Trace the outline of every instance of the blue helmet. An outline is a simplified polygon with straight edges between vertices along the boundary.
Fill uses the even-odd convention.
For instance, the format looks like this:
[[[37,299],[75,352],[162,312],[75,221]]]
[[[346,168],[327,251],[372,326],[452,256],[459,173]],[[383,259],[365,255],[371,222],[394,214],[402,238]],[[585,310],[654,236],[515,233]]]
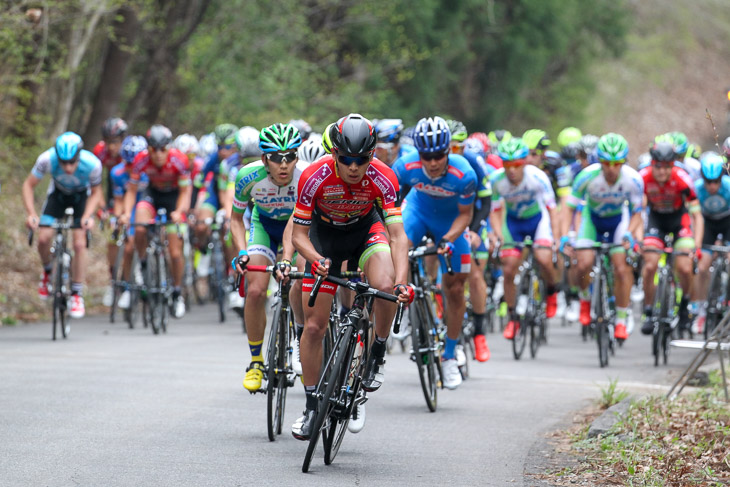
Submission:
[[[378,137],[378,142],[393,143],[398,142],[403,132],[404,127],[401,119],[382,119],[377,122],[374,127]]]
[[[414,136],[414,144],[419,153],[426,153],[443,152],[450,148],[451,134],[448,126],[445,120],[441,117],[435,116],[436,117],[422,118],[416,125]]]
[[[724,166],[724,161],[723,157],[715,153],[706,153],[701,159],[701,172],[704,179],[711,180],[715,180],[721,177]]]
[[[55,151],[58,158],[61,162],[75,162],[80,156],[81,151],[83,147],[83,142],[80,136],[73,132],[65,132],[56,139],[55,146]]]
[[[127,136],[123,141],[121,146],[120,153],[121,158],[128,164],[131,164],[138,153],[148,148],[148,146],[146,138],[142,136]]]

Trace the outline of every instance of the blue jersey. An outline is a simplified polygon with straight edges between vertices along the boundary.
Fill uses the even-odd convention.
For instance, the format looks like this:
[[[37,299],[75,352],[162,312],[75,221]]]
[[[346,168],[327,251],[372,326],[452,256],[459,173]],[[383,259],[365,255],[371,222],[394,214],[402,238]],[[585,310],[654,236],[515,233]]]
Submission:
[[[417,153],[417,149],[412,145],[404,143],[399,144],[398,158],[400,158],[408,154],[415,153]]]
[[[203,168],[201,171],[202,176],[202,180],[205,181],[208,175],[212,172],[213,176],[209,183],[208,192],[217,195],[217,190],[218,178],[220,166],[221,161],[219,159],[218,154],[219,153],[215,152],[210,155]]]
[[[491,196],[491,186],[488,179],[487,164],[483,156],[477,153],[470,151],[465,151],[463,156],[469,163],[472,168],[475,172],[477,179],[477,198],[485,198]]]
[[[128,185],[130,179],[131,167],[128,170],[126,162],[122,162],[113,167],[110,172],[111,183],[112,185],[112,193],[114,197],[122,197],[125,195]],[[139,201],[141,195],[148,186],[149,182],[149,178],[145,172],[142,172],[137,187],[137,196],[136,201]]]
[[[56,189],[66,194],[71,194],[81,192],[87,190],[91,187],[101,184],[102,172],[102,165],[99,159],[92,153],[86,150],[82,150],[80,156],[80,160],[74,174],[67,174],[64,170],[59,161],[54,147],[44,152],[38,157],[34,166],[31,172],[36,178],[41,179],[47,174],[51,174],[52,181],[48,189],[49,194]]]
[[[458,205],[472,205],[476,197],[477,176],[467,160],[459,155],[449,154],[446,174],[432,180],[427,174],[423,167],[418,153],[412,153],[396,160],[393,169],[401,185],[411,186],[411,190],[406,198],[407,204],[427,212],[449,218],[455,218],[459,212]]]
[[[695,182],[695,187],[698,199],[700,203],[703,216],[708,219],[715,220],[730,217],[730,176],[724,174],[721,179],[721,183],[717,193],[713,195],[709,194],[705,186],[704,179],[701,178]]]

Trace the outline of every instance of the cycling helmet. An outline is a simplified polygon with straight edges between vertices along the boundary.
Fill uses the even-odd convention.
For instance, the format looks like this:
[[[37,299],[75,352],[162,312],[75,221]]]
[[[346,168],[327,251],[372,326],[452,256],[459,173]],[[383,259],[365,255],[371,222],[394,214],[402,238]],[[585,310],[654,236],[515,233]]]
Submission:
[[[471,138],[467,138],[464,144],[464,152],[470,152],[478,155],[482,157],[486,157],[486,152],[483,145],[479,140]]]
[[[468,136],[467,130],[464,124],[460,121],[451,119],[453,120],[447,120],[447,124],[451,133],[451,137],[452,141],[459,142],[465,141]]]
[[[173,142],[173,147],[179,150],[185,154],[197,154],[200,150],[199,142],[195,136],[187,133],[179,135]]]
[[[564,165],[564,161],[560,154],[555,151],[549,150],[545,152],[543,158],[543,168],[550,172],[551,174],[555,173],[557,169]]]
[[[505,162],[523,159],[529,154],[529,148],[521,138],[515,137],[511,137],[511,138],[501,141],[497,147],[497,153],[501,159]]]
[[[415,146],[415,125],[404,129],[400,140],[401,144]]]
[[[323,132],[322,137],[322,145],[326,153],[331,154],[332,146],[332,131],[336,123],[330,123]]]
[[[225,123],[217,126],[214,130],[215,139],[217,145],[227,145],[235,143],[235,134],[239,128],[237,126],[229,123]]]
[[[597,156],[599,160],[610,161],[620,161],[626,159],[629,151],[628,143],[624,137],[615,133],[607,133],[600,137],[597,144]]]
[[[684,133],[675,131],[676,132],[670,132],[666,134],[671,136],[673,140],[675,148],[675,152],[679,155],[683,155],[687,153],[689,144],[686,136]]]
[[[214,132],[209,134],[206,134],[200,137],[199,141],[200,151],[200,157],[207,158],[211,155],[217,152],[218,149]]]
[[[377,134],[378,142],[393,143],[397,143],[402,135],[404,127],[401,119],[383,119],[374,124],[375,130]]]
[[[649,152],[653,162],[673,162],[676,157],[676,153],[674,149],[674,145],[670,142],[666,141],[658,141],[653,144]]]
[[[475,140],[479,142],[483,147],[483,151],[485,154],[489,152],[491,148],[491,143],[489,138],[487,134],[483,132],[477,132],[470,134],[467,140]]]
[[[77,161],[80,157],[81,151],[83,148],[83,142],[81,138],[78,134],[69,131],[62,134],[56,139],[55,146],[55,152],[60,162],[67,163],[72,163]]]
[[[696,143],[692,143],[691,145],[690,143],[687,152],[687,156],[699,160],[701,156],[702,152],[701,146],[700,145]]]
[[[337,150],[338,153],[356,156],[368,156],[373,153],[376,145],[377,139],[374,129],[370,121],[359,114],[353,113],[340,119],[330,130],[330,137],[333,149]]]
[[[530,150],[546,150],[550,146],[551,142],[545,131],[538,129],[530,129],[525,132],[522,137],[523,142],[525,143]]]
[[[298,148],[302,142],[300,134],[297,128],[289,124],[276,123],[261,130],[259,136],[259,147],[264,153],[268,153],[282,151],[286,151]]]
[[[127,164],[131,164],[138,153],[147,149],[147,140],[142,136],[136,135],[138,136],[128,136],[123,140],[120,151],[120,156]]]
[[[170,129],[163,125],[157,124],[152,126],[151,126],[146,135],[148,146],[157,149],[161,149],[166,147],[174,140]]]
[[[580,150],[583,155],[591,154],[595,152],[598,142],[599,138],[596,136],[591,134],[587,134],[582,136],[579,142]]]
[[[314,162],[326,154],[325,150],[320,139],[312,137],[301,144],[298,150],[298,156],[299,160],[309,164]]]
[[[730,137],[729,137],[725,139],[722,146],[724,153],[726,157],[730,157]]]
[[[640,154],[637,159],[637,167],[638,169],[642,169],[651,165],[651,161],[652,159],[651,155],[647,152]]]
[[[235,135],[235,143],[242,158],[256,157],[262,154],[261,150],[259,147],[259,130],[250,126],[245,126],[238,130]]]
[[[580,152],[581,147],[579,142],[570,142],[563,147],[560,153],[561,158],[567,162],[574,162],[577,158]],[[553,152],[551,151],[545,151],[548,152]]]
[[[488,135],[491,147],[496,147],[500,142],[508,140],[512,137],[512,134],[508,131],[501,129],[491,131]]]
[[[120,118],[108,118],[103,124],[101,128],[102,136],[105,139],[111,139],[117,137],[124,137],[128,130],[128,126],[126,122]]]
[[[566,147],[569,143],[579,142],[582,137],[582,132],[578,128],[572,127],[567,127],[562,130],[558,135],[557,139],[558,145],[562,148]]]
[[[724,161],[723,157],[715,153],[709,153],[702,157],[701,161],[701,171],[703,179],[712,180],[719,179],[722,175],[724,167]]]
[[[308,139],[312,133],[312,129],[310,125],[305,121],[301,119],[293,119],[288,122],[288,124],[294,126],[298,130],[301,137],[303,141]]]
[[[445,120],[441,117],[435,116],[436,117],[422,118],[416,125],[414,136],[414,145],[419,153],[426,153],[443,152],[449,149],[451,140],[451,134],[448,126]]]

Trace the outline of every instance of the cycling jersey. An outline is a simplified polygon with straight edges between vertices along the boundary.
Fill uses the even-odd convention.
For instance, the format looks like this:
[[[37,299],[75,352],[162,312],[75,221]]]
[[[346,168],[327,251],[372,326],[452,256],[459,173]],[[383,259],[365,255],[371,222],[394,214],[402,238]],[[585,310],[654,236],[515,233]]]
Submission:
[[[496,154],[488,154],[486,158],[486,162],[487,164],[495,169],[500,169],[503,167],[503,163],[501,158]]]
[[[700,203],[702,214],[708,220],[715,220],[724,219],[730,216],[730,176],[726,175],[722,175],[720,186],[717,192],[713,195],[709,194],[705,186],[705,181],[701,178],[696,182],[696,191],[698,199]],[[730,237],[730,234],[726,237]]]
[[[222,191],[234,188],[237,180],[237,175],[240,169],[246,165],[251,165],[252,163],[246,164],[244,160],[239,153],[235,153],[220,163],[218,179],[218,189]],[[301,167],[303,170],[303,166],[298,165],[297,167]]]
[[[110,174],[110,178],[112,182],[113,196],[118,197],[122,197],[125,195],[131,176],[131,168],[124,161],[111,169]],[[139,201],[141,195],[147,187],[149,183],[149,179],[146,173],[142,173],[137,188],[137,201]]]
[[[494,172],[490,178],[492,186],[492,210],[499,210],[505,205],[508,217],[519,219],[526,219],[542,213],[542,209],[552,209],[556,207],[555,194],[547,175],[537,167],[528,164],[524,166],[523,180],[516,187],[507,179],[504,168]]]
[[[689,175],[692,181],[696,181],[702,178],[701,171],[701,164],[698,160],[691,157],[690,156],[686,156],[683,161],[676,161],[675,164],[686,171]]]
[[[668,181],[662,185],[656,182],[653,177],[653,169],[649,167],[642,169],[640,174],[644,182],[644,186],[650,212],[665,214],[681,211],[685,207],[685,202],[689,204],[689,208],[691,212],[699,210],[696,194],[693,183],[687,173],[683,170],[675,166],[672,169],[670,177]]]
[[[480,155],[471,151],[465,151],[463,156],[469,163],[476,175],[477,181],[477,189],[476,198],[483,198],[491,196],[491,184],[489,183],[487,165],[484,158]]]
[[[132,171],[130,177],[131,182],[136,184],[140,181],[143,173],[147,174],[149,181],[149,188],[161,193],[177,191],[179,188],[188,186],[191,183],[187,156],[178,150],[173,148],[168,150],[167,159],[164,165],[158,168],[151,160],[148,149],[141,152],[134,158]]]
[[[572,192],[566,202],[569,207],[575,209],[584,201],[587,208],[593,216],[600,218],[608,218],[620,215],[626,202],[628,202],[630,214],[642,211],[644,186],[641,176],[632,168],[623,163],[617,180],[613,185],[609,185],[604,177],[604,173],[600,164],[594,164],[581,171],[573,183]]]
[[[91,187],[101,184],[102,174],[102,168],[101,163],[95,155],[88,151],[82,150],[80,155],[80,159],[77,167],[73,174],[66,174],[57,157],[55,149],[51,148],[41,154],[37,159],[31,171],[36,178],[41,179],[48,173],[52,176],[52,180],[48,188],[47,195],[57,190],[65,194],[71,194],[79,192],[85,192]]]
[[[314,216],[325,225],[342,227],[356,223],[368,215],[374,206],[384,214],[385,224],[402,223],[401,209],[396,204],[399,188],[395,173],[384,163],[376,158],[372,160],[362,180],[354,185],[347,184],[339,177],[333,157],[329,155],[323,157],[305,169],[300,178],[297,192],[298,196],[293,217],[296,224],[311,225]]]
[[[247,208],[249,200],[254,200],[254,211],[262,218],[272,220],[287,221],[291,215],[297,202],[297,190],[303,170],[304,163],[298,163],[294,170],[292,181],[286,186],[277,186],[270,178],[263,162],[260,161],[246,165],[237,173],[235,185],[235,194],[233,204],[233,212],[243,214]]]
[[[101,161],[102,167],[110,170],[118,164],[124,161],[119,154],[115,157],[111,156],[107,147],[106,143],[102,140],[96,144],[92,151],[95,156]]]

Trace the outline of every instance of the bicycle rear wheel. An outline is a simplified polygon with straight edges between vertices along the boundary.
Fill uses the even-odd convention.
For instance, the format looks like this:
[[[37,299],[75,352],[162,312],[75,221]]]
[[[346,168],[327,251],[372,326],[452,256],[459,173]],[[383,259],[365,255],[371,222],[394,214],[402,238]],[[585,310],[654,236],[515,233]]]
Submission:
[[[226,266],[224,262],[223,251],[221,244],[216,242],[213,249],[213,273],[215,294],[219,315],[219,322],[222,323],[226,321],[226,294],[225,290],[226,270]]]
[[[437,366],[436,361],[440,359],[435,355],[434,337],[431,332],[436,328],[430,313],[431,306],[426,302],[426,298],[420,298],[409,307],[409,318],[411,326],[412,336],[413,357],[419,372],[419,378],[426,403],[429,411],[435,412],[437,407],[437,395],[438,385]]]
[[[111,290],[112,288],[112,303],[110,307],[110,322],[115,324],[116,317],[116,313],[118,306],[118,301],[120,296],[123,283],[122,275],[123,273],[123,265],[124,245],[115,245],[117,252],[114,265],[112,269]]]

